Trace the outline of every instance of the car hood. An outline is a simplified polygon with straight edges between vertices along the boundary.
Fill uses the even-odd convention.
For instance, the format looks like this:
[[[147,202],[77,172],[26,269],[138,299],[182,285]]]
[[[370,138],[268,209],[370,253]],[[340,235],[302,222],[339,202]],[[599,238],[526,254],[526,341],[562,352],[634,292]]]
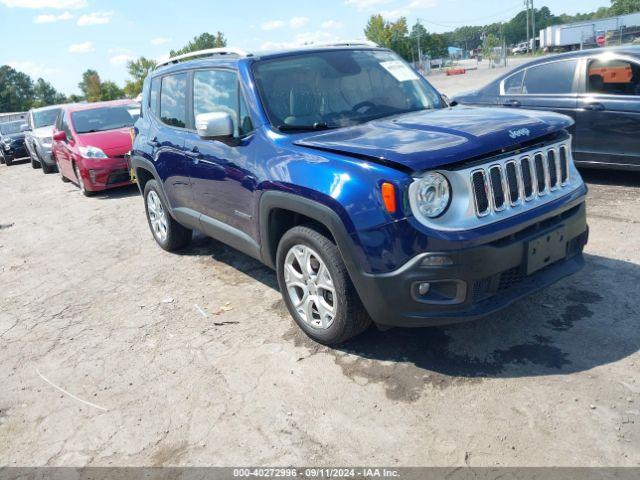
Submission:
[[[31,135],[40,139],[53,137],[52,136],[53,132],[53,125],[48,125],[50,126],[46,126],[34,129],[31,131]]]
[[[111,157],[124,155],[131,150],[132,141],[130,132],[131,128],[126,128],[99,132],[80,134],[77,135],[79,145],[86,146],[93,146],[99,148],[105,152],[105,154]]]
[[[4,140],[6,138],[10,138],[13,140],[23,140],[25,136],[24,133],[15,133],[11,134],[5,134],[0,137]]]
[[[510,148],[569,127],[573,121],[570,117],[553,113],[522,110],[516,111],[498,108],[479,108],[458,106],[453,108],[416,112],[369,122],[362,125],[321,133],[311,133],[294,141],[295,145],[360,157],[406,170],[418,171],[458,162]]]

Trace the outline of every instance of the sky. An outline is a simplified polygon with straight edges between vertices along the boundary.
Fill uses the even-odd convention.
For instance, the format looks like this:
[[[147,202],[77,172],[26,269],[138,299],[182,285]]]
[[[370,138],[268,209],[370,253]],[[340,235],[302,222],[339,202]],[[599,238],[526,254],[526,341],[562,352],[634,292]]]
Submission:
[[[523,0],[323,0],[319,1],[251,0],[220,1],[190,0],[164,0],[0,0],[0,31],[3,39],[0,48],[0,65],[7,64],[36,78],[43,77],[65,94],[79,93],[77,86],[83,72],[90,68],[98,71],[103,80],[111,80],[123,86],[127,77],[126,60],[142,56],[158,59],[166,58],[170,49],[179,49],[195,36],[205,32],[222,31],[228,40],[228,45],[256,51],[312,42],[363,38],[363,29],[370,15],[381,12],[388,20],[406,16],[410,26],[419,18],[430,32],[448,31],[463,25],[481,25],[510,19],[523,8]],[[592,11],[609,4],[609,0],[535,0],[536,9],[546,4],[554,14]]]

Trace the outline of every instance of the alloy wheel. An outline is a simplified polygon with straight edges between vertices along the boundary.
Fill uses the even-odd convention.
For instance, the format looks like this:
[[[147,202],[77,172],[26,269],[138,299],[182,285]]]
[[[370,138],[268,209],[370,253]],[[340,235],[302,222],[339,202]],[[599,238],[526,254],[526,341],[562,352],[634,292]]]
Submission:
[[[293,246],[286,255],[284,266],[284,276],[287,292],[295,310],[302,321],[314,328],[321,329],[328,329],[332,324],[337,314],[337,307],[335,287],[330,272],[322,258],[312,249],[305,245],[298,244]]]
[[[168,234],[168,225],[166,213],[158,194],[154,190],[150,190],[147,196],[147,207],[150,223],[154,234],[161,242],[165,242]]]
[[[77,164],[74,164],[74,171],[76,175],[78,181],[78,185],[82,193],[85,194],[86,190],[84,182]]]

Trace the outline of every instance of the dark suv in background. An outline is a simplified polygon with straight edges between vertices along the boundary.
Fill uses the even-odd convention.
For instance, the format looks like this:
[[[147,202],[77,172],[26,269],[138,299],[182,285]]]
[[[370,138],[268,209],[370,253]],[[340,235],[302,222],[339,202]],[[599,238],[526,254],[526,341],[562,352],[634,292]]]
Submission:
[[[573,135],[574,159],[579,166],[640,170],[640,45],[617,48],[587,50],[552,56],[546,56],[517,67],[481,89],[456,96],[452,99],[463,105],[488,106],[499,106],[511,109],[532,109],[558,112],[572,117],[576,124],[570,130]]]
[[[25,135],[22,128],[24,121],[12,122],[0,123],[0,163],[10,166],[12,165],[14,160],[28,157],[28,152],[25,146]]]

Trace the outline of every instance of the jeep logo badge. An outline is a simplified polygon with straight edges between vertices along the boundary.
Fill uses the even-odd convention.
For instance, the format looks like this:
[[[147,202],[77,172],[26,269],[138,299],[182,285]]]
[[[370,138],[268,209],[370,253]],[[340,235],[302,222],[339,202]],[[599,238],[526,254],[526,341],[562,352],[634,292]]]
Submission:
[[[509,130],[509,136],[513,139],[515,139],[523,136],[527,136],[531,135],[529,129],[525,128],[520,128],[522,129],[514,130]]]

